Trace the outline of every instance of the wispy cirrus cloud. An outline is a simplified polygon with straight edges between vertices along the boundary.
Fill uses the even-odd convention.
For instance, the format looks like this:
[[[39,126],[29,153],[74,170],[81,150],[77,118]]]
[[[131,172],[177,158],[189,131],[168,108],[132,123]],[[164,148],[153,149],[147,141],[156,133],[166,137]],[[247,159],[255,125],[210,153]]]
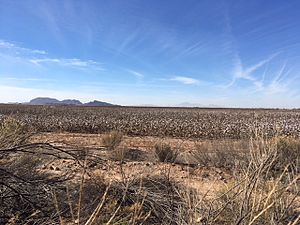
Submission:
[[[259,94],[269,100],[273,98],[277,100],[280,95],[285,96],[291,100],[297,98],[294,96],[298,96],[299,91],[294,87],[293,82],[296,83],[295,81],[296,77],[295,74],[290,74],[290,70],[287,69],[287,63],[283,63],[283,65],[279,65],[273,62],[274,58],[279,58],[278,55],[283,55],[283,50],[278,48],[277,52],[272,54],[265,58],[250,66],[246,66],[241,57],[240,58],[239,45],[238,40],[236,39],[232,25],[229,10],[225,10],[224,15],[225,26],[224,28],[225,34],[224,47],[224,51],[228,52],[231,55],[233,64],[232,66],[231,81],[227,84],[221,87],[230,90],[234,84],[238,88],[240,87],[240,83],[237,83],[241,80],[245,80],[249,82],[248,86],[244,87],[241,91],[250,94]],[[255,28],[249,32],[255,32],[256,28]]]
[[[139,79],[144,78],[144,74],[141,73],[134,70],[126,70],[131,74],[135,76],[135,77]]]
[[[0,39],[0,52],[2,55],[12,57],[10,58],[17,57],[18,61],[23,60],[24,62],[28,62],[35,65],[42,66],[52,65],[61,66],[80,69],[104,70],[101,63],[97,62],[93,60],[85,60],[77,58],[55,58],[47,57],[48,55],[47,51],[41,50],[33,49],[22,47],[12,42],[5,41]]]
[[[46,65],[50,64],[55,65],[64,66],[76,68],[93,68],[99,70],[104,70],[101,64],[95,61],[91,60],[83,60],[75,58],[71,59],[65,58],[36,58],[28,60],[32,63],[38,65]]]
[[[28,48],[22,47],[14,43],[3,40],[0,40],[0,49],[9,50],[9,51],[13,51],[13,53],[18,54],[34,54],[43,55],[47,54],[47,52],[43,50],[32,49]]]
[[[268,57],[269,58],[264,59],[253,65],[245,68],[243,64],[241,59],[238,54],[236,54],[234,62],[233,71],[232,81],[227,85],[224,87],[228,88],[235,84],[234,83],[240,79],[244,79],[250,81],[256,86],[258,87],[262,85],[261,84],[262,80],[260,80],[253,75],[257,70],[264,66],[268,63],[275,57],[280,53],[275,53]]]
[[[4,77],[1,79],[0,80],[9,81],[14,81],[19,82],[19,81],[40,82],[46,82],[55,81],[55,79],[39,78],[32,76],[20,77],[16,77],[4,74],[0,74],[0,77]]]
[[[282,65],[282,66],[278,71],[276,76],[267,84],[263,86],[262,86],[261,90],[264,90],[265,93],[269,95],[277,94],[288,93],[292,94],[293,93],[297,93],[293,89],[292,87],[294,82],[297,83],[297,77],[295,76],[288,77],[290,74],[291,70],[287,70],[287,63],[286,63]]]
[[[169,80],[174,81],[175,81],[179,82],[183,84],[190,85],[199,85],[200,83],[201,82],[197,79],[189,77],[183,76],[175,76],[173,77]]]
[[[231,82],[221,87],[226,89],[230,88],[237,82],[242,79],[248,81],[255,86],[256,90],[260,90],[264,89],[264,82],[266,70],[263,74],[262,78],[255,76],[255,73],[264,66],[268,65],[280,52],[275,53],[264,59],[251,66],[246,67],[240,56],[238,42],[234,34],[229,11],[228,7],[226,5],[224,12],[224,42],[223,51],[227,52],[231,55],[233,64],[233,68],[231,74]]]
[[[16,48],[16,45],[12,43],[2,40],[0,40],[0,48],[5,49],[9,49]]]
[[[252,103],[259,107],[264,107],[266,106],[271,107],[275,107],[279,102],[282,107],[290,107],[294,104],[299,101],[300,95],[299,89],[298,89],[296,84],[298,84],[300,77],[296,75],[298,74],[292,73],[292,68],[288,68],[287,63],[285,63],[277,69],[268,71],[266,70],[262,73],[262,78],[260,79],[253,78],[252,82],[252,86],[249,86],[242,90],[241,90],[244,96],[249,96],[253,95],[256,96],[260,96]]]

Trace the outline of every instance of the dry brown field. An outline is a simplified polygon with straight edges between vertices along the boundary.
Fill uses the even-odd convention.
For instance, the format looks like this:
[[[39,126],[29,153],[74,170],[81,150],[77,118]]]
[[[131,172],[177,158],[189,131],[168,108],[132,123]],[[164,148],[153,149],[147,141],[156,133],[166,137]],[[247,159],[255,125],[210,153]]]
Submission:
[[[90,107],[68,106],[39,106],[17,105],[0,105],[0,114],[11,116],[27,124],[34,126],[37,131],[44,132],[61,132],[84,133],[103,133],[111,131],[119,131],[127,135],[134,136],[146,136],[169,137],[207,139],[225,139],[229,138],[234,139],[247,138],[259,131],[264,132],[265,136],[286,135],[300,136],[300,110],[258,109],[233,109],[193,108],[160,108],[126,107]]]
[[[33,106],[17,105],[0,105],[0,224],[168,224],[229,224],[253,225],[266,224],[295,225],[300,223],[300,110],[242,109],[213,109],[110,107]]]

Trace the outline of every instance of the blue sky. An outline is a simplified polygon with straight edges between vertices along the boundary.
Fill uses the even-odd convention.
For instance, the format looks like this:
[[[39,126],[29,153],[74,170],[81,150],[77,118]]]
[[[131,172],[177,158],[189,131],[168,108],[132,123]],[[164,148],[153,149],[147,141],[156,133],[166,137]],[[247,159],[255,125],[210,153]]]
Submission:
[[[60,99],[75,98],[84,102],[96,99],[124,105],[149,105],[172,106],[185,104],[198,105],[215,105],[229,107],[300,107],[300,1],[294,0],[285,1],[279,0],[165,0],[63,0],[52,1],[34,0],[0,0],[0,102],[26,101],[38,96],[48,96]]]

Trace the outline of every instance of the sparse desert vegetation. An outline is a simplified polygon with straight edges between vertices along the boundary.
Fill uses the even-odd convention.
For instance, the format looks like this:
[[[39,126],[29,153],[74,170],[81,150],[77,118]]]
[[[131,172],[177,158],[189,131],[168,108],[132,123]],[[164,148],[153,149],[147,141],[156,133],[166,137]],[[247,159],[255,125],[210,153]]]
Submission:
[[[0,0],[0,225],[300,225],[300,9],[300,0],[107,0]]]
[[[0,224],[172,224],[230,225],[235,224],[248,225],[252,224],[295,225],[300,223],[300,157],[299,120],[300,112],[296,110],[170,109],[156,108],[119,108],[8,106],[1,105],[0,110],[0,195]],[[61,112],[65,110],[73,113]]]

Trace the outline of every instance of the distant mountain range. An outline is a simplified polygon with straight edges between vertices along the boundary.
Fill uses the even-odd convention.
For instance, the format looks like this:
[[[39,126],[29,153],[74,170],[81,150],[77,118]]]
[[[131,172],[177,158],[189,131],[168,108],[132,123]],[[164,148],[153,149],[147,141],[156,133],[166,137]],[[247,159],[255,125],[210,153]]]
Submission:
[[[33,99],[28,102],[21,104],[34,105],[61,105],[82,106],[119,106],[121,105],[116,105],[111,103],[94,100],[94,101],[83,103],[80,101],[75,99],[71,99],[59,100],[54,98],[44,97],[38,97]],[[176,105],[172,105],[166,106],[164,107],[175,107],[194,108],[220,108],[221,106],[211,104],[207,105],[205,105],[194,103],[187,102],[183,102],[181,103]],[[158,107],[160,106],[148,104],[144,104],[138,106],[143,107]]]
[[[23,104],[36,105],[64,105],[83,106],[118,106],[110,103],[99,101],[96,100],[91,102],[85,103],[80,102],[79,100],[73,99],[66,99],[61,101],[54,98],[42,97],[40,97],[33,99],[29,102]]]

